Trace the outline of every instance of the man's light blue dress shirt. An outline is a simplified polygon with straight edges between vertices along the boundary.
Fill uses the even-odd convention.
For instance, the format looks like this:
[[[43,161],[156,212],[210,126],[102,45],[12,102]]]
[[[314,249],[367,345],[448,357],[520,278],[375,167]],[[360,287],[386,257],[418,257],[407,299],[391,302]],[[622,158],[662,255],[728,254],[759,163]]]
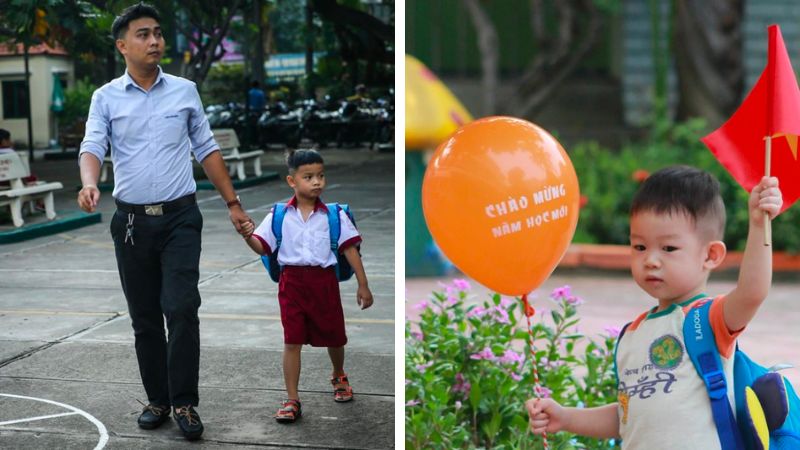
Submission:
[[[96,90],[93,94],[84,138],[80,147],[80,154],[89,152],[103,162],[110,141],[114,171],[114,197],[124,202],[136,204],[153,204],[172,200],[196,192],[190,150],[199,162],[218,148],[205,115],[195,84],[188,80],[165,73],[159,68],[157,79],[149,91],[140,88],[127,72]]]

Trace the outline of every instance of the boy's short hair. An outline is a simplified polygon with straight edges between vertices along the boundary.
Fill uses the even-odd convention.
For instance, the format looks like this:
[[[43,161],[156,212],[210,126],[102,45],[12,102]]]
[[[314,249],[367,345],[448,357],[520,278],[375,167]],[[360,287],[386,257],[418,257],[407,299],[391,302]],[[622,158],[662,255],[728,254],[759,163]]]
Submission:
[[[4,129],[0,128],[0,141],[9,140],[10,140],[11,137],[10,132]]]
[[[310,164],[324,164],[323,158],[316,150],[310,149],[289,149],[286,154],[286,162],[290,174],[294,174],[300,166]]]
[[[122,11],[121,14],[116,17],[112,25],[112,36],[115,40],[120,39],[127,31],[130,22],[144,17],[148,17],[153,19],[160,23],[161,21],[159,12],[154,6],[141,2],[130,6]]]
[[[712,175],[697,168],[686,166],[672,166],[660,170],[650,175],[640,187],[633,200],[630,212],[631,216],[641,212],[649,211],[658,214],[686,214],[694,221],[696,228],[701,228],[707,231],[709,240],[719,240],[723,238],[726,219],[726,213],[724,204],[720,194],[720,186],[718,180]]]

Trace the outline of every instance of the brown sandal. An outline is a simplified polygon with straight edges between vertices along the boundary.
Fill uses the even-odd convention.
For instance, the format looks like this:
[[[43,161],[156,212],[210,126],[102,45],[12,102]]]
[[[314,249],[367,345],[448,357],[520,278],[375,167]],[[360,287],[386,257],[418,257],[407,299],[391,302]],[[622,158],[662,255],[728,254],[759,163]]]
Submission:
[[[288,399],[282,402],[282,407],[278,410],[274,417],[278,422],[285,423],[294,423],[302,414],[301,404],[299,400],[293,399]]]
[[[347,402],[353,400],[353,391],[350,385],[346,374],[341,376],[331,378],[331,382],[334,388],[334,400],[337,402]]]

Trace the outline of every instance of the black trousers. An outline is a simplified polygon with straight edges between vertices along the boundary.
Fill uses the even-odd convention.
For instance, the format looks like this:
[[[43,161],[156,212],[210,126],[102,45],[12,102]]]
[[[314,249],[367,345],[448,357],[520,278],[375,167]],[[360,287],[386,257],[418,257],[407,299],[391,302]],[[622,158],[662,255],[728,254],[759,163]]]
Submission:
[[[122,287],[126,298],[134,332],[136,353],[142,380],[149,402],[155,405],[198,406],[199,338],[199,326],[198,311],[201,301],[198,288],[199,274],[199,262],[203,221],[198,207],[195,203],[160,216],[129,213],[117,209],[110,225]],[[127,228],[132,220],[133,231],[126,241]],[[165,338],[165,320],[169,336]]]

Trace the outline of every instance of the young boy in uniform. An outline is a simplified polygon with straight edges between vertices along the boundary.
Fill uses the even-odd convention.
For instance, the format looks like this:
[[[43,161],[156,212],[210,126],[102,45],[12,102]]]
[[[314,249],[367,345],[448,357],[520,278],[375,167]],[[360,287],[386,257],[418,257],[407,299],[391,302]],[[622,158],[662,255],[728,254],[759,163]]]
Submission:
[[[277,258],[282,267],[278,292],[284,336],[283,369],[288,399],[283,402],[275,417],[278,422],[294,422],[302,413],[298,389],[301,358],[301,348],[303,344],[327,348],[333,367],[331,382],[334,388],[334,400],[342,403],[353,399],[353,392],[344,369],[344,346],[347,341],[338,280],[334,269],[337,259],[331,250],[327,207],[320,198],[326,183],[322,156],[317,151],[304,149],[291,151],[287,154],[288,175],[286,179],[296,194],[287,204],[282,227],[282,238]],[[344,254],[353,269],[358,283],[357,302],[362,310],[371,307],[373,299],[356,244],[361,242],[360,234],[345,213],[339,210],[340,232],[338,251]],[[259,255],[270,255],[277,246],[277,239],[272,230],[273,211],[271,211],[259,226],[248,225],[255,230],[245,241]]]
[[[551,399],[529,399],[526,404],[532,431],[536,433],[564,431],[602,439],[621,438],[623,449],[674,450],[713,450],[721,448],[706,389],[685,349],[682,329],[686,315],[692,306],[710,298],[705,292],[709,273],[724,260],[726,248],[722,240],[726,217],[718,182],[709,174],[694,168],[679,166],[663,169],[653,174],[644,182],[633,200],[630,219],[631,269],[634,280],[648,294],[657,300],[657,305],[631,323],[619,341],[616,359],[619,384],[618,402],[600,407],[579,409],[561,406]],[[764,228],[781,210],[782,198],[776,177],[765,177],[752,190],[748,201],[749,231],[737,285],[730,293],[712,298],[709,317],[727,380],[731,380],[736,339],[756,313],[768,293],[772,277],[771,248],[764,245]],[[728,396],[732,400],[732,383],[728,383]],[[644,390],[642,382],[652,387]]]

